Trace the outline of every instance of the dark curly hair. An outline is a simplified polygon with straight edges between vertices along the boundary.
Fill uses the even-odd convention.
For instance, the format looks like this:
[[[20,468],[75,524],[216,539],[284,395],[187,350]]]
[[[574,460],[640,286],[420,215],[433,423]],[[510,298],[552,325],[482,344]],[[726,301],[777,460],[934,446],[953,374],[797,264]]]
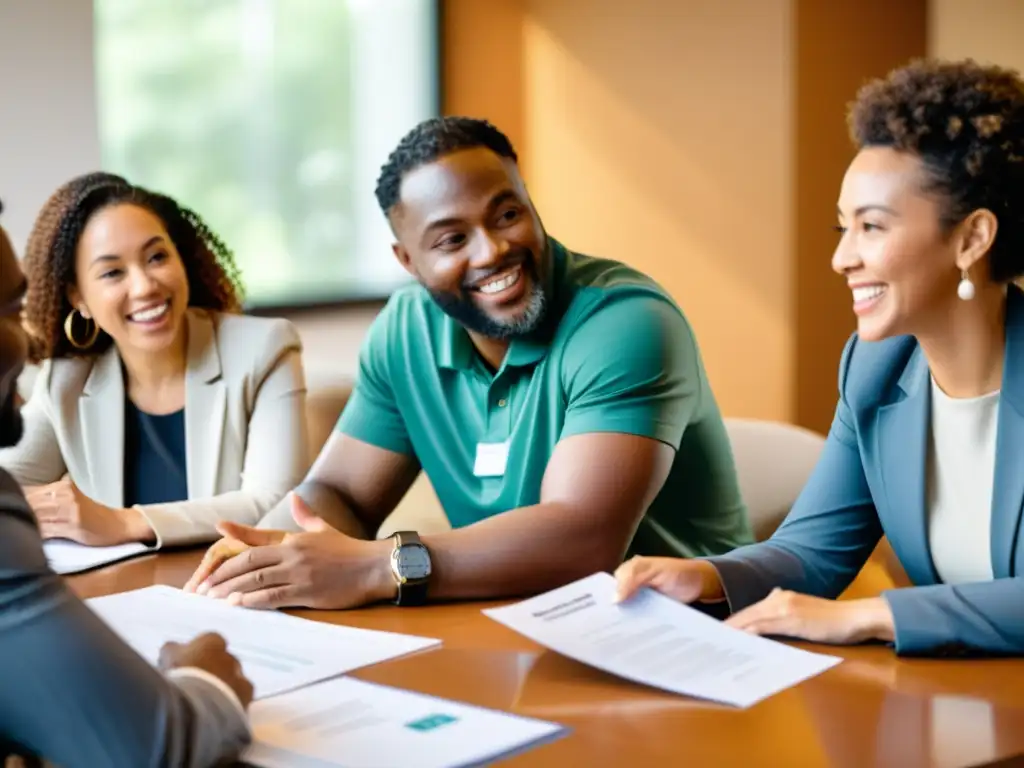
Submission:
[[[983,66],[970,59],[957,62],[917,60],[861,88],[847,116],[852,140],[859,148],[882,146],[917,154],[928,173],[928,191],[942,194],[946,201],[942,224],[949,230],[974,210],[987,209],[998,219],[997,235],[988,256],[992,280],[1006,282],[1024,275],[1024,82],[1016,71],[993,66]]]
[[[449,116],[428,119],[419,124],[403,137],[382,168],[375,190],[377,201],[386,216],[398,202],[401,183],[406,174],[420,166],[457,151],[481,147],[489,149],[500,156],[518,162],[518,157],[509,139],[488,121],[466,117]]]
[[[182,260],[190,290],[190,306],[225,312],[240,312],[243,294],[239,273],[231,252],[196,213],[167,196],[133,185],[120,176],[103,172],[94,172],[76,178],[57,189],[41,209],[29,238],[23,263],[29,286],[24,309],[26,326],[30,336],[30,359],[34,364],[46,359],[99,354],[108,348],[113,340],[102,331],[87,350],[76,349],[64,335],[63,323],[73,308],[67,296],[67,288],[76,283],[76,249],[82,233],[91,217],[99,210],[118,204],[132,204],[148,210],[162,221]]]

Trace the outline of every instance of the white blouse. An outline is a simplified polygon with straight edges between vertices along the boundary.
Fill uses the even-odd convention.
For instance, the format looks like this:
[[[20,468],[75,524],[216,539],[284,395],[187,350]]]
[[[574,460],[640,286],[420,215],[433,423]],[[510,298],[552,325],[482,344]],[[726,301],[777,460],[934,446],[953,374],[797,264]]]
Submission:
[[[947,396],[932,378],[931,385],[931,431],[928,455],[927,503],[928,511],[928,534],[932,560],[942,581],[951,584],[992,580],[993,576],[991,552],[991,515],[998,413],[1000,395],[998,391],[980,397],[959,399]]]

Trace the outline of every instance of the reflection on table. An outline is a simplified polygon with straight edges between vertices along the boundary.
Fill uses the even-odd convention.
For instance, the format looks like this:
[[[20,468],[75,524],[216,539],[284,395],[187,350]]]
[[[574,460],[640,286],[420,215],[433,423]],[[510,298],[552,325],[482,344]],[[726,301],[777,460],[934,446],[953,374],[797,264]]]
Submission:
[[[484,616],[480,610],[496,603],[455,603],[416,608],[381,606],[344,612],[294,611],[296,615],[315,620],[441,638],[443,647],[360,670],[357,678],[561,723],[573,730],[568,737],[513,758],[505,764],[564,768],[568,765],[659,765],[856,766],[978,766],[1024,755],[1024,659],[963,660],[899,659],[886,647],[825,648],[805,644],[808,649],[841,655],[847,660],[823,674],[744,711],[656,691],[618,679],[541,648]],[[91,597],[155,584],[184,585],[202,555],[201,549],[148,556],[68,579],[81,597]],[[902,575],[891,572],[882,549],[846,594],[859,597],[902,583]]]

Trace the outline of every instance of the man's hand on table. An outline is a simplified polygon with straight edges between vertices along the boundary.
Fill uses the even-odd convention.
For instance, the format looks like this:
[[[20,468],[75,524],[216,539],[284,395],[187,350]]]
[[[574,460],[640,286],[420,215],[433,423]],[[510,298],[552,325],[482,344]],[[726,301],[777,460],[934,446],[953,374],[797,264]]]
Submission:
[[[339,532],[313,513],[301,498],[293,492],[291,499],[293,517],[303,531],[297,533],[263,530],[224,521],[217,528],[226,537],[213,545],[184,589],[246,607],[261,608],[305,607],[319,609],[345,609],[394,598],[397,586],[390,570],[391,542],[358,540]]]
[[[197,668],[214,676],[225,683],[238,697],[243,709],[247,709],[253,698],[254,689],[252,684],[245,676],[237,659],[228,652],[226,643],[220,635],[213,633],[208,633],[199,636],[186,644],[168,642],[161,649],[158,661],[158,668],[163,672],[181,668]]]

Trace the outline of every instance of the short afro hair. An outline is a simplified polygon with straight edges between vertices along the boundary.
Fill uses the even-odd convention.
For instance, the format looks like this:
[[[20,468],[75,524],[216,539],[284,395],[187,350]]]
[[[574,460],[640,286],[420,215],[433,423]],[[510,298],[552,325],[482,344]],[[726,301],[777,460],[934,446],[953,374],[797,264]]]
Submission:
[[[1007,282],[1024,274],[1024,82],[1016,71],[994,66],[984,66],[970,59],[956,62],[919,59],[862,88],[850,108],[848,120],[852,140],[860,148],[882,146],[913,153],[921,159],[928,173],[929,191],[943,195],[948,203],[942,219],[946,229],[951,228],[974,210],[987,209],[998,218],[998,232],[988,257],[992,280]]]
[[[486,120],[455,116],[433,118],[423,121],[404,136],[383,165],[375,190],[376,198],[386,216],[399,201],[401,183],[405,176],[414,169],[457,151],[483,147],[502,157],[518,162],[517,155],[508,137]]]

